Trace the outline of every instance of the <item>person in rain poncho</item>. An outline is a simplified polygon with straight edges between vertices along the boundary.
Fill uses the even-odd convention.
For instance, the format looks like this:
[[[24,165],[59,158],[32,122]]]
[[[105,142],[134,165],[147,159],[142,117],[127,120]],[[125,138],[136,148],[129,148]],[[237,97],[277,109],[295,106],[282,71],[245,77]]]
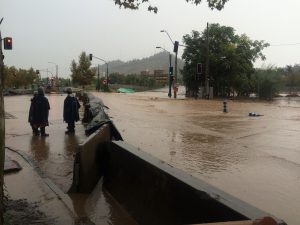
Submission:
[[[66,134],[74,133],[75,131],[75,122],[79,121],[79,111],[80,105],[77,99],[72,93],[72,89],[70,88],[67,89],[67,94],[68,94],[64,101],[63,120],[68,124]]]

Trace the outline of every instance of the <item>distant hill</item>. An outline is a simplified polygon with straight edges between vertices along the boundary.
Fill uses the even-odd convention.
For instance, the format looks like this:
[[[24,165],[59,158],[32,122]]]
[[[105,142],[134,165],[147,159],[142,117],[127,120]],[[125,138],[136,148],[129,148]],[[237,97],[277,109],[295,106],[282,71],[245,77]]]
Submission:
[[[118,73],[127,75],[128,74],[140,74],[142,70],[143,71],[147,70],[151,73],[153,74],[153,71],[159,69],[164,70],[168,73],[169,63],[169,54],[166,52],[161,52],[159,53],[154,55],[147,58],[140,59],[136,59],[126,62],[125,62],[118,60],[108,62],[109,69],[109,73],[113,73],[116,72]],[[178,72],[179,74],[179,70],[183,68],[184,64],[182,60],[178,58],[177,60],[178,66]],[[100,71],[106,71],[106,65],[101,65],[100,67]],[[172,65],[174,68],[174,61],[175,57],[176,56],[172,55]]]

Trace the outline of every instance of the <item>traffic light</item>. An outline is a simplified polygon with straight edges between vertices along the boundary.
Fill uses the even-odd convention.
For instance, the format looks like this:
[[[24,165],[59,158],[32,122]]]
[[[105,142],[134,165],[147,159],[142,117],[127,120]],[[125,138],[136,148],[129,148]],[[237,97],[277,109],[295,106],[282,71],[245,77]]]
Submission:
[[[89,54],[89,60],[92,61],[93,55],[94,54]]]
[[[4,40],[4,49],[9,50],[13,49],[12,48],[12,38],[10,37],[6,37],[2,40]]]
[[[176,52],[174,53],[178,52],[178,50],[179,42],[177,41],[174,42],[174,47],[173,52]]]
[[[169,67],[169,75],[173,75],[173,67]]]
[[[197,63],[197,74],[202,74],[202,63]]]

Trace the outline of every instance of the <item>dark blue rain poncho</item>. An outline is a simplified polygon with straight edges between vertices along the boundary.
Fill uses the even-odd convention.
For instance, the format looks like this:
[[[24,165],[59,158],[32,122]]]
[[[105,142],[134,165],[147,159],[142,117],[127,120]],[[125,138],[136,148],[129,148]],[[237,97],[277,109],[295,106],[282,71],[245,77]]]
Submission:
[[[40,127],[44,127],[49,125],[48,120],[49,113],[50,107],[48,100],[44,95],[42,92],[36,96],[31,99],[31,103],[29,113],[29,122],[32,126],[36,128]]]
[[[79,120],[79,113],[78,109],[80,108],[80,105],[76,97],[73,96],[69,94],[64,101],[64,105],[63,118],[66,123],[70,123],[75,122]]]

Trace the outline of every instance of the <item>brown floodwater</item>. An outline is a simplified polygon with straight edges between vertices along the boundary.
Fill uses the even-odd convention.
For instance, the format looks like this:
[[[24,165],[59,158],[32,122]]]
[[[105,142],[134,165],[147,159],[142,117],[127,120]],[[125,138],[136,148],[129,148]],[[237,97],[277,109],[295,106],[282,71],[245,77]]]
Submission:
[[[162,92],[158,91],[129,94],[113,93],[93,93],[102,99],[105,105],[109,107],[108,113],[119,130],[125,141],[186,172],[200,178],[217,187],[247,202],[284,220],[290,225],[298,225],[300,212],[300,99],[283,98],[268,102],[244,101],[227,101],[228,113],[223,113],[223,100],[206,100],[184,99],[183,95],[179,95],[177,99],[169,99],[166,91]],[[50,118],[50,126],[46,130],[50,133],[50,137],[43,140],[32,136],[27,120],[30,96],[23,96],[5,97],[5,103],[6,111],[17,118],[6,120],[6,145],[23,151],[31,155],[39,164],[41,168],[62,190],[67,191],[72,179],[73,157],[75,147],[85,139],[83,127],[78,123],[76,136],[65,136],[64,132],[66,125],[62,120],[62,107],[64,95],[47,96],[51,105]],[[125,220],[127,225],[134,223],[104,189],[87,197],[74,197],[74,207],[79,214],[86,215],[94,222],[104,221],[104,224],[121,224]],[[249,112],[255,112],[264,116],[248,117]]]

